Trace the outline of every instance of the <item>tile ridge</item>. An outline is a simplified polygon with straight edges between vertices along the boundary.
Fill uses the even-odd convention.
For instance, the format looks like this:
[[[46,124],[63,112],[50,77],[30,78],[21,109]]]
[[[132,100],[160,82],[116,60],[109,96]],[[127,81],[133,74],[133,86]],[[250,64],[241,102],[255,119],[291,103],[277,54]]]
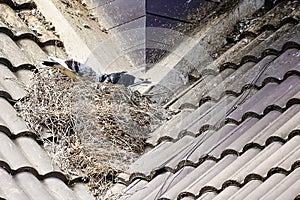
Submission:
[[[14,135],[8,127],[1,125],[0,126],[0,131],[10,138],[10,139],[14,140],[21,137],[28,137],[32,139],[38,143],[39,145],[43,144],[43,140],[39,139],[37,135],[33,132],[29,131],[23,131],[15,134]]]
[[[0,97],[1,97],[8,101],[9,102],[10,102],[14,101],[12,97],[7,91],[3,90],[0,89]],[[1,126],[0,129],[1,131]]]
[[[263,110],[262,114],[259,114],[251,111],[243,114],[240,121],[236,121],[235,119],[229,118],[225,118],[224,121],[225,124],[232,123],[238,125],[239,125],[245,121],[246,119],[251,118],[255,118],[260,119],[267,115],[269,112],[273,111],[277,111],[282,113],[291,107],[291,106],[295,105],[300,104],[300,99],[298,98],[292,98],[288,100],[285,106],[281,107],[277,105],[273,104],[269,105]]]
[[[25,172],[30,173],[40,180],[44,180],[50,178],[56,178],[60,180],[66,184],[66,185],[70,186],[76,183],[85,183],[89,180],[87,178],[83,177],[78,177],[71,180],[68,179],[66,175],[61,172],[57,171],[52,171],[45,174],[39,174],[39,173],[35,168],[27,166],[18,168],[19,169],[12,169],[9,165],[9,164],[2,160],[0,160],[0,167],[12,175],[17,175],[17,174]]]
[[[55,45],[59,47],[64,47],[63,42],[59,40],[55,39],[50,39],[43,42],[41,41],[40,40],[37,36],[32,33],[28,32],[29,33],[23,33],[19,35],[15,35],[11,30],[6,27],[0,27],[0,33],[3,33],[7,35],[14,41],[22,40],[23,39],[27,39],[31,40],[36,43],[39,47],[43,48],[43,47],[51,45]]]
[[[24,69],[33,70],[37,68],[32,64],[22,64],[18,66],[13,66],[13,65],[7,58],[1,57],[0,58],[0,64],[2,64],[9,68],[9,70],[13,72],[18,72],[16,71]]]
[[[210,69],[202,69],[199,73],[201,78],[194,83],[186,90],[187,92],[193,88],[199,83],[200,83],[203,78],[204,77],[209,75],[216,76],[217,76],[222,72],[228,69],[232,69],[237,70],[243,65],[249,62],[259,63],[257,62],[259,62],[268,56],[273,55],[277,56],[278,57],[286,51],[294,48],[300,50],[300,46],[297,42],[291,41],[286,41],[282,46],[280,50],[275,49],[271,48],[268,48],[263,51],[259,57],[258,57],[251,55],[246,55],[242,57],[240,63],[238,64],[231,62],[226,62],[218,66],[218,70]],[[169,102],[163,106],[166,108],[170,107],[170,106],[179,99],[177,97],[174,102],[174,99]],[[187,106],[191,106],[196,109],[198,107],[196,107],[192,104],[187,104]]]
[[[214,98],[209,96],[205,96],[199,100],[199,107],[203,105],[205,103],[210,101],[215,102],[215,103],[220,101],[220,100],[226,96],[231,96],[238,97],[248,90],[251,89],[259,90],[261,89],[270,83],[275,83],[279,84],[283,82],[288,78],[292,76],[299,76],[300,78],[300,71],[294,70],[293,69],[285,72],[284,76],[283,74],[283,79],[274,77],[272,76],[267,77],[263,80],[261,85],[260,86],[256,84],[248,83],[242,86],[241,90],[238,92],[236,92],[232,90],[226,90],[220,94],[219,98],[217,99]]]
[[[266,31],[276,31],[282,27],[283,26],[287,24],[291,24],[296,25],[300,22],[299,21],[297,18],[288,16],[290,17],[283,18],[277,25],[270,24],[266,24],[264,25],[259,29],[258,29],[257,33],[256,33],[252,31],[247,30],[243,32],[240,36],[238,40],[239,41],[245,38],[249,37],[253,38],[257,37],[262,33]]]
[[[227,180],[223,183],[221,188],[220,189],[216,188],[213,186],[206,186],[202,187],[196,195],[192,193],[188,192],[182,192],[178,195],[177,199],[181,199],[185,197],[190,197],[196,199],[200,197],[204,194],[208,192],[214,192],[218,194],[228,187],[231,186],[235,186],[239,188],[241,188],[245,185],[253,180],[258,180],[263,182],[265,181],[272,176],[276,174],[283,174],[287,176],[300,167],[300,161],[295,161],[292,165],[290,169],[286,169],[279,167],[274,167],[270,169],[265,177],[258,174],[253,173],[246,176],[242,182],[239,182],[235,180]],[[166,198],[160,198],[160,200],[166,200]]]
[[[257,63],[266,57],[272,55],[279,56],[289,49],[291,49],[295,48],[299,50],[300,48],[300,44],[296,43],[298,42],[290,41],[286,41],[281,48],[281,50],[270,48],[264,50],[259,57],[258,57],[251,55],[246,55],[242,57],[240,63],[238,64],[230,62],[226,62],[219,66],[219,72],[221,72],[229,68],[235,69],[236,70],[240,67],[248,62],[252,62]]]
[[[255,118],[260,119],[267,115],[269,112],[274,111],[278,111],[282,113],[292,106],[295,105],[300,104],[300,99],[294,98],[290,98],[284,107],[282,107],[275,105],[269,105],[264,109],[262,114],[260,114],[253,112],[247,112],[243,114],[241,119],[242,120],[238,121],[232,118],[225,117],[223,120],[224,123],[219,123],[221,124],[220,126],[216,126],[209,124],[204,124],[200,127],[198,132],[194,133],[186,130],[182,130],[176,139],[173,138],[169,136],[163,136],[158,139],[155,145],[149,143],[145,143],[150,147],[154,147],[158,145],[163,142],[173,142],[173,143],[179,140],[183,137],[188,135],[194,137],[196,137],[208,130],[216,130],[220,129],[223,125],[230,123],[232,124],[239,125],[249,118]],[[274,77],[268,77],[263,80],[263,85],[259,87],[254,85],[254,89],[261,89],[267,85],[271,83],[275,83],[279,84],[283,82],[288,78],[292,76],[296,76],[300,77],[300,72],[298,71],[292,70],[288,70],[284,75],[282,80]],[[217,100],[207,96],[201,99],[199,103],[199,107],[203,104],[209,101],[217,102],[221,99],[225,97],[226,95],[231,96],[235,96],[236,98],[243,94],[249,88],[246,84],[243,92],[243,89],[240,93],[236,93],[236,95],[232,90],[232,93],[226,94],[225,94],[218,99]]]
[[[264,145],[261,145],[257,143],[249,143],[245,144],[243,148],[240,152],[233,149],[227,149],[223,150],[219,157],[216,157],[205,154],[200,156],[198,161],[194,162],[189,160],[183,160],[179,161],[175,168],[165,167],[161,167],[153,170],[147,175],[139,172],[130,174],[129,179],[125,180],[119,177],[117,181],[118,183],[123,184],[127,186],[131,183],[137,179],[140,179],[145,180],[149,182],[154,179],[157,175],[167,172],[170,172],[174,174],[178,171],[187,166],[191,166],[195,168],[199,167],[200,165],[209,160],[217,163],[223,159],[224,158],[230,155],[235,155],[240,156],[246,152],[251,149],[258,149],[262,150],[264,149],[271,144],[276,142],[284,144],[296,136],[300,136],[300,130],[296,129],[296,130],[291,131],[287,137],[288,138],[282,138],[278,136],[271,136],[267,138]],[[300,168],[300,160],[298,164]]]

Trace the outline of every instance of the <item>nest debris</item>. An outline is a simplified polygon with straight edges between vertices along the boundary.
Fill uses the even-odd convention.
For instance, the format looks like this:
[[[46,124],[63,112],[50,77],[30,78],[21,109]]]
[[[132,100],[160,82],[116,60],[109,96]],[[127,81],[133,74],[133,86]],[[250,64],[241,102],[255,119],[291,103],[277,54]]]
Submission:
[[[31,86],[28,90],[28,95],[24,98],[16,103],[15,106],[21,116],[26,122],[31,129],[37,133],[40,139],[44,141],[44,146],[50,156],[63,172],[71,178],[80,176],[87,177],[89,181],[87,184],[96,199],[102,199],[105,193],[113,183],[117,174],[127,169],[129,165],[137,159],[145,150],[145,140],[150,132],[162,123],[166,119],[171,115],[165,110],[153,104],[139,93],[131,90],[121,85],[117,85],[106,83],[97,83],[86,80],[74,81],[62,74],[58,69],[52,68],[42,68],[34,75]]]

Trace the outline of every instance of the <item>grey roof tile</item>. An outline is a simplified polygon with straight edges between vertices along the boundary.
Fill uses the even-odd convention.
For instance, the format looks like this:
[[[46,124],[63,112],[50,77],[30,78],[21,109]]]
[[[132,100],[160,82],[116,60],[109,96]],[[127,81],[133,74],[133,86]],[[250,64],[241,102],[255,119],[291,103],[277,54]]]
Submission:
[[[143,157],[137,162],[133,165],[127,170],[127,173],[132,173],[136,172],[137,167],[139,170],[139,172],[146,174],[150,173],[153,169],[158,168],[161,166],[164,166],[168,161],[168,160],[172,159],[174,155],[174,151],[180,152],[182,148],[183,147],[192,140],[195,138],[191,136],[186,136],[168,148],[164,149],[164,151],[154,157],[150,154]],[[146,165],[144,165],[145,162],[149,163]]]
[[[66,53],[63,48],[58,46],[55,44],[48,44],[50,45],[43,46],[41,49],[47,53],[48,55],[58,57],[63,59],[67,59],[68,57]]]
[[[251,139],[260,132],[264,130],[270,123],[270,121],[276,120],[281,113],[277,111],[272,111],[265,116],[260,120],[256,118],[250,118],[246,120],[239,126],[238,126],[233,130],[226,135],[219,139],[219,141],[214,145],[214,149],[210,152],[210,156],[211,155],[218,157],[222,154],[225,149],[235,150],[237,152],[243,152],[246,144],[250,144],[252,142]],[[265,140],[264,140],[262,145],[264,144]]]
[[[182,180],[185,176],[192,172],[195,169],[192,167],[188,166],[184,168],[183,168],[177,172],[173,174],[174,173],[166,173],[167,176],[163,177],[166,178],[159,184],[161,185],[155,184],[156,187],[152,189],[149,190],[148,187],[149,183],[146,187],[148,192],[150,191],[150,194],[143,196],[147,199],[150,199],[156,196],[158,196],[166,191]],[[156,182],[156,180],[151,181],[154,182]],[[132,196],[132,199],[134,199],[134,196]],[[162,185],[163,185],[163,187],[159,187]]]
[[[42,45],[49,43],[57,42],[61,44],[57,36],[53,34],[53,32],[47,29],[43,23],[46,23],[42,19],[35,7],[32,3],[28,3],[26,7],[26,4],[23,4],[23,8],[19,11],[15,11],[16,8],[14,6],[6,4],[0,4],[0,10],[4,17],[0,18],[0,22],[1,32],[5,32],[6,34],[10,35],[11,38],[15,40],[19,39],[26,38],[33,40],[39,44]]]
[[[9,5],[5,4],[0,4],[0,10],[2,14],[3,18],[0,19],[0,27],[4,27],[10,30],[15,34],[13,35],[19,36],[28,33],[32,33],[32,32],[29,28],[22,20],[21,18],[16,15],[16,13]]]
[[[33,73],[31,70],[43,60],[47,58],[47,54],[51,51],[65,57],[66,55],[61,47],[62,43],[45,30],[42,36],[36,36],[24,22],[15,10],[20,9],[24,12],[31,12],[31,9],[35,9],[34,3],[21,0],[17,2],[7,0],[0,3],[0,8],[2,15],[0,18],[0,42],[1,46],[0,53],[0,106],[1,110],[0,115],[0,138],[1,142],[0,151],[0,197],[6,199],[80,199],[84,200],[93,198],[85,186],[79,178],[70,180],[61,172],[42,148],[36,134],[30,131],[23,120],[19,117],[16,111],[11,104],[15,100],[22,98],[27,94],[23,87],[30,85],[30,79]],[[33,22],[37,19],[30,18],[28,22]]]
[[[180,152],[175,155],[173,159],[169,161],[170,162],[166,165],[173,166],[173,167],[181,163],[187,162],[198,163],[201,158],[206,156],[210,151],[210,150],[214,148],[211,144],[211,142],[216,141],[217,141],[221,138],[227,133],[234,129],[236,125],[227,125],[221,128],[220,131],[216,132],[212,131],[208,131],[199,136],[185,146],[185,148]]]
[[[236,102],[236,98],[232,96],[226,96],[219,101],[202,115],[195,117],[195,118],[186,129],[187,129],[187,131],[195,133],[202,130],[201,129],[205,126],[218,126],[218,123],[221,123],[224,118]]]
[[[299,192],[299,187],[297,187],[297,185],[299,186],[300,168],[297,168],[296,170],[291,173],[281,181],[275,186],[265,193],[265,195],[260,198],[268,200],[279,198],[280,199],[291,199],[287,197],[292,194],[292,198],[298,194]],[[286,197],[287,198],[283,198],[282,194],[289,195],[284,197]],[[289,194],[285,193],[287,192],[291,194]]]
[[[30,39],[20,39],[22,40],[18,40],[16,43],[27,57],[30,59],[30,63],[37,64],[42,62],[40,61],[46,60],[48,59],[48,55],[43,51],[39,45],[32,40]]]
[[[247,175],[253,173],[253,170],[264,161],[268,158],[276,151],[283,146],[282,145],[281,143],[276,143],[276,142],[266,147],[266,148],[259,152],[256,153],[258,154],[246,163],[244,163],[244,166],[243,166],[238,170],[228,179],[237,181],[240,183],[242,183]]]
[[[299,111],[300,107],[300,106],[297,105],[292,107],[285,112],[281,114],[280,112],[276,111],[272,111],[265,116],[260,120],[253,126],[251,127],[242,134],[234,141],[225,148],[230,149],[232,149],[238,152],[242,152],[244,147],[245,147],[245,144],[256,143],[262,145],[264,145],[266,141],[270,136],[273,133],[280,127],[292,116]],[[265,136],[260,140],[260,143],[259,140],[255,140],[255,138],[262,137],[259,135],[261,135]],[[232,137],[230,134],[228,138]]]
[[[232,54],[231,49],[228,50],[228,57],[225,53],[221,56],[215,61],[204,69],[204,73],[209,69],[217,72],[220,65],[220,63],[228,62],[236,64],[240,63],[242,58],[246,55],[250,55],[259,58],[262,54],[266,48],[272,48],[278,51],[281,51],[282,46],[289,41],[299,42],[298,39],[299,38],[296,34],[300,34],[299,30],[299,25],[295,26],[289,23],[284,25],[272,34],[270,31],[263,32],[261,36],[256,37],[255,39],[245,46]],[[178,108],[181,104],[192,101],[188,98],[191,96],[191,99],[195,99],[193,104],[197,103],[202,97],[198,94],[206,95],[201,92],[197,92],[196,88],[202,88],[209,89],[208,81],[202,81],[202,84],[196,84],[191,91],[186,93],[186,98],[180,98],[180,100],[172,105],[171,108],[174,109]],[[222,77],[224,79],[215,79],[213,83],[217,85],[221,88],[221,92],[215,91],[217,92],[212,91],[211,94],[222,94],[227,85],[230,85],[230,80],[231,81],[235,81],[235,84],[231,84],[234,87],[238,87],[240,88],[246,85],[237,85],[239,80],[239,79],[228,78],[226,82],[226,78],[230,73]],[[247,66],[241,66],[239,70],[237,70],[236,74],[243,74],[242,70],[240,70]],[[241,81],[245,77],[251,78],[253,76],[247,76],[241,77]],[[219,80],[225,80],[224,84],[217,81]],[[232,77],[236,77],[237,75],[232,74]],[[240,92],[238,89],[238,91],[235,89],[236,92]],[[257,67],[263,67],[258,65]],[[264,78],[268,78],[265,75]],[[197,98],[193,98],[194,95]],[[229,88],[226,90],[230,90]],[[203,82],[205,85],[204,87]],[[255,72],[255,70],[252,71]]]
[[[154,190],[158,193],[160,192],[155,190],[158,189],[160,189],[160,186],[163,185],[169,185],[166,182],[171,174],[169,171],[168,173],[162,174],[158,176],[155,180],[151,181],[137,191],[131,196],[127,199],[130,200],[138,199],[142,198],[146,200],[147,199],[152,199],[155,197],[156,193],[154,193],[154,197],[152,194]]]
[[[198,84],[193,85],[193,88],[185,93],[182,97],[178,99],[175,103],[170,106],[170,109],[175,110],[179,109],[183,104],[191,104],[195,106],[199,106],[199,100],[203,97],[205,96],[208,91],[222,82],[229,74],[233,73],[234,69],[227,69],[222,72],[216,76],[217,75],[209,75],[202,78],[196,83]]]
[[[5,171],[4,169],[0,168],[0,177],[1,175],[0,183],[1,193],[4,199],[12,200],[15,199],[25,200],[29,200],[29,198],[23,190],[19,188],[19,187],[15,181],[10,174]]]
[[[290,166],[296,161],[287,159],[292,156],[298,156],[297,160],[298,158],[299,160],[299,147],[297,147],[299,143],[300,138],[299,136],[295,136],[276,151],[272,153],[269,157],[259,164],[252,172],[253,173],[258,174],[261,176],[266,177],[269,170],[274,167],[281,167],[286,170],[289,170]]]
[[[254,65],[250,65],[251,68],[247,68],[246,71],[242,70],[247,63],[243,65],[234,73],[231,76],[227,77],[233,80],[234,80],[231,84],[225,85],[225,86],[222,92],[224,93],[226,91],[233,92],[238,94],[243,92],[244,91],[246,87],[257,86],[262,86],[258,84],[257,85],[257,81],[254,82],[254,77],[256,77],[259,71],[260,71],[269,63],[277,57],[273,55],[269,55],[271,56],[267,56]],[[265,77],[260,79],[264,80],[267,76],[264,76]]]
[[[15,176],[14,177],[15,182],[22,191],[24,191],[29,198],[35,200],[41,199],[50,200],[52,199],[51,195],[47,190],[33,174],[25,172],[21,173],[20,173]]]
[[[169,129],[182,129],[183,127],[183,122],[185,117],[190,114],[193,110],[189,109],[184,109],[186,110],[183,110],[178,114],[173,117],[173,118],[165,123],[153,132],[151,134],[152,137],[148,138],[150,139],[146,142],[150,144],[155,144],[157,141],[162,135],[158,133],[162,133],[165,135],[163,135],[164,137],[177,138],[178,133]]]
[[[145,186],[146,186],[148,182],[144,180],[135,180],[137,181],[133,181],[129,186],[130,187],[127,187],[125,192],[127,195],[123,196],[125,197],[120,199],[126,199],[130,198],[131,195],[138,191],[143,191]]]
[[[30,62],[29,60],[19,47],[16,44],[9,36],[1,32],[0,33],[0,40],[2,44],[2,48],[0,52],[0,56],[1,58],[5,58],[10,61],[10,62],[14,68],[11,70],[15,71],[18,69],[14,69],[21,66],[28,66]],[[16,56],[17,55],[19,56]]]
[[[205,103],[200,107],[195,110],[187,109],[181,110],[184,112],[181,112],[174,117],[167,123],[156,130],[152,133],[151,132],[151,136],[146,142],[151,145],[155,145],[161,141],[167,135],[168,139],[175,140],[179,137],[183,130],[185,130],[191,123],[192,122],[200,116],[207,112],[215,103],[213,102],[208,102],[206,103]],[[189,133],[193,135],[194,135],[198,134],[196,132],[194,133]]]
[[[14,142],[22,152],[23,155],[31,164],[40,174],[46,174],[50,172],[56,171],[60,171],[59,169],[48,156],[46,152],[42,149],[40,145],[38,145],[36,141],[31,138],[27,137],[20,137],[14,140],[16,141]]]
[[[188,175],[182,179],[179,183],[176,184],[167,191],[161,196],[161,198],[174,199],[176,199],[179,193],[186,188],[192,183],[196,181],[200,176],[200,178],[206,175],[208,170],[216,165],[221,165],[221,166],[227,163],[231,163],[230,162],[235,159],[233,158],[225,160],[224,158],[223,162],[218,163],[214,163],[216,162],[210,160],[206,162],[202,163],[204,164],[194,170]]]
[[[295,130],[298,130],[299,128],[298,121],[299,123],[300,118],[299,105],[291,107],[291,110],[296,110],[294,116],[290,116],[290,118],[287,117],[289,116],[282,116],[284,117],[278,119],[275,123],[273,122],[271,126],[268,127],[260,133],[255,136],[252,141],[255,143],[263,145],[267,140],[268,138],[273,137],[279,137],[285,139],[287,139],[290,133],[291,133]],[[275,124],[278,123],[278,124],[282,123],[283,124],[279,125],[272,127],[273,124]]]
[[[30,132],[26,124],[18,115],[16,111],[5,99],[0,97],[0,103],[2,112],[0,114],[0,120],[1,124],[0,125],[2,128],[5,128],[10,130],[10,134],[17,135],[21,133],[28,132]]]
[[[300,42],[300,24],[297,24],[286,33],[280,38],[277,39],[276,42],[271,43],[268,48],[272,49],[281,50],[282,46],[287,42],[289,42],[291,41],[299,44]]]
[[[227,166],[223,168],[222,169],[218,175],[210,179],[209,181],[198,187],[198,191],[196,192],[199,192],[199,188],[203,188],[204,186],[208,186],[213,187],[219,189],[221,189],[222,185],[225,181],[230,180],[232,175],[234,174],[242,167],[246,164],[250,162],[259,152],[261,150],[257,149],[253,148],[254,149],[250,149],[240,156],[238,157],[231,163]],[[227,157],[226,155],[225,159]],[[232,155],[227,155],[230,156]],[[193,193],[196,194],[198,193]]]
[[[53,177],[49,177],[49,178],[44,179],[42,183],[46,187],[48,192],[50,193],[52,198],[58,200],[75,200],[79,199],[70,187],[68,187],[65,183],[58,179]],[[90,196],[88,196],[88,199],[94,199]]]
[[[263,85],[263,84],[266,80],[266,78],[271,77],[273,77],[279,80],[283,80],[286,76],[288,72],[293,73],[300,72],[300,51],[296,49],[289,49],[281,55],[271,63],[269,65],[260,77],[257,79],[256,84],[259,86]]]
[[[3,133],[0,134],[0,139],[2,144],[0,149],[1,155],[1,160],[6,162],[7,163],[12,167],[10,168],[16,169],[27,166],[31,166],[30,165],[29,161],[26,160],[19,149],[16,146],[10,139],[8,136]]]
[[[246,196],[251,192],[257,188],[257,187],[261,185],[262,181],[258,180],[253,180],[251,181],[246,185],[238,190],[238,187],[234,186],[229,186],[228,189],[229,188],[234,187],[236,190],[236,192],[230,195],[229,194],[227,198],[226,198],[227,200],[240,199],[244,199],[245,197]],[[225,191],[227,189],[226,187],[225,190],[223,190],[220,194]],[[216,198],[219,199],[221,198]]]
[[[163,140],[164,135],[169,135],[168,140],[172,139],[168,144],[168,149],[172,149],[172,141],[178,143],[184,135],[191,134],[194,138],[181,147],[180,151],[174,151],[171,160],[169,154],[165,158],[164,165],[151,166],[152,172],[135,176],[129,173],[129,180],[145,179],[150,181],[136,197],[134,192],[130,198],[143,199],[145,193],[150,200],[164,187],[165,191],[158,195],[160,199],[250,199],[261,197],[265,194],[268,199],[284,198],[283,191],[290,187],[290,199],[294,198],[300,191],[295,186],[299,177],[296,173],[300,154],[299,139],[299,102],[300,98],[299,87],[299,25],[295,13],[282,16],[294,16],[294,20],[269,21],[273,30],[252,30],[258,36],[245,45],[239,43],[231,49],[226,52],[211,64],[208,69],[201,68],[202,72],[214,74],[205,76],[190,88],[178,96],[178,100],[166,106],[174,109],[192,107],[188,104],[200,106],[196,109],[181,113],[164,126],[153,133],[153,138],[148,139],[150,144],[160,144]],[[172,182],[173,176],[186,168],[191,169],[182,179],[167,189],[163,184],[155,189],[161,182],[160,177],[172,177],[162,183]],[[275,188],[277,194],[273,196],[273,191],[266,194],[271,188]],[[269,13],[278,12],[279,7]],[[285,7],[282,12],[285,13],[289,8]],[[218,70],[220,70],[220,77],[216,77]],[[181,124],[175,128],[172,128],[174,124]],[[249,89],[251,85],[255,85],[254,89]],[[229,93],[226,95],[220,93],[225,91]],[[160,149],[157,154],[164,154]],[[156,153],[148,155],[156,157]],[[140,172],[137,166],[135,172]],[[158,159],[163,160],[164,155]],[[200,113],[201,107],[205,108]],[[253,81],[256,76],[257,81]],[[264,71],[260,72],[265,67]]]
[[[236,126],[234,129],[229,132],[221,132],[219,137],[213,145],[211,145],[211,150],[207,153],[211,156],[215,156],[213,157],[219,158],[222,154],[225,148],[226,149],[235,149],[233,148],[229,148],[227,147],[233,143],[233,142],[239,140],[240,142],[240,137],[242,137],[246,131],[254,127],[257,127],[260,122],[257,118],[252,118],[245,120],[240,126]],[[218,132],[214,133],[214,134],[218,135]],[[270,120],[272,120],[272,118],[267,119]],[[228,127],[231,124],[227,124]],[[245,145],[245,143],[243,144],[242,142],[242,145]],[[221,131],[222,131],[222,129],[218,130]]]
[[[246,196],[242,199],[249,200],[258,199],[263,196],[266,192],[267,191],[268,191],[275,186],[282,180],[287,176],[281,173],[276,173],[278,174],[274,174],[269,178],[263,182],[257,187],[254,189]],[[248,184],[244,186],[245,187],[247,187]],[[234,199],[234,195],[233,198],[231,199]]]
[[[260,57],[262,53],[263,52],[267,49],[274,49],[280,51],[283,45],[287,42],[289,37],[287,35],[290,31],[295,29],[298,27],[291,24],[285,24],[268,37],[258,37],[259,41],[260,40],[262,41],[256,47],[249,51],[248,52],[246,55],[251,55],[256,57]]]
[[[257,68],[254,62],[247,62],[238,69],[240,70],[237,70],[224,79],[224,80],[215,87],[214,87],[204,96],[207,96],[213,99],[218,100],[223,96],[226,91],[230,90],[230,86],[240,88],[238,89],[234,89],[238,92],[242,91],[241,90],[241,87],[245,85],[244,83],[239,80],[241,80],[248,81],[244,79],[243,79],[245,74],[249,71]],[[261,65],[258,66],[262,67]],[[203,95],[202,99],[204,97]],[[247,76],[250,77],[252,76]]]
[[[183,194],[186,193],[191,195],[193,196],[198,194],[201,188],[205,186],[206,182],[207,183],[219,174],[222,173],[223,169],[224,169],[232,163],[237,159],[237,156],[235,155],[231,155],[227,156],[215,165],[210,169],[203,174],[200,175],[195,181],[191,182],[190,180],[189,185],[189,186],[180,191],[182,195]],[[189,175],[185,177],[190,177]]]
[[[279,200],[292,199],[296,197],[298,194],[299,196],[299,191],[300,179],[299,181],[300,176],[298,174],[298,178],[295,174],[294,177],[294,179],[289,180],[290,182],[284,182],[281,184],[287,185],[291,182],[292,184],[288,185],[290,186],[288,187],[284,190],[283,191],[275,200]],[[266,199],[272,199],[268,197],[267,197]],[[278,190],[280,189],[278,188],[277,188]]]
[[[212,199],[217,195],[213,192],[209,192],[211,193],[206,193],[198,198],[196,199],[199,200],[208,200]]]
[[[7,68],[7,66],[0,64],[0,90],[2,93],[6,93],[3,96],[9,99],[17,100],[20,99],[26,95],[26,91],[25,90],[23,86],[22,88],[22,83],[19,82],[19,80],[13,72]]]
[[[200,158],[204,155],[208,153],[211,148],[213,148],[210,144],[210,142],[215,141],[216,141],[222,137],[223,137],[222,133],[223,134],[227,133],[234,129],[236,125],[229,124],[222,127],[220,131],[216,133],[213,131],[208,131],[202,134],[194,139],[188,143],[186,143],[184,147],[179,151],[166,163],[165,162],[165,166],[171,167],[173,170],[180,162],[184,163],[186,162],[189,163],[198,163]],[[156,157],[156,154],[151,154],[151,156]],[[158,151],[157,155],[161,153],[159,152]]]
[[[299,76],[290,76],[292,77],[288,77],[285,81],[278,85],[277,83],[270,83],[268,84],[256,93],[252,98],[247,100],[242,106],[237,107],[227,118],[233,119],[234,120],[238,122],[241,121],[245,113],[254,113],[258,115],[262,115],[264,112],[265,108],[266,108],[271,105],[276,105],[282,108],[286,106],[286,104],[290,98],[292,98],[299,91],[299,87],[298,84],[300,80]],[[279,92],[274,92],[276,91],[281,91]]]
[[[0,196],[8,200],[21,199],[58,199],[56,200],[63,199],[72,199],[76,200],[80,199],[82,200],[91,199],[91,196],[87,193],[86,189],[82,188],[83,186],[79,184],[76,184],[74,191],[69,188],[65,183],[58,179],[54,178],[48,177],[41,181],[36,176],[31,173],[26,172],[20,172],[13,175],[8,172],[2,168],[0,168],[0,173],[1,177],[0,182]]]

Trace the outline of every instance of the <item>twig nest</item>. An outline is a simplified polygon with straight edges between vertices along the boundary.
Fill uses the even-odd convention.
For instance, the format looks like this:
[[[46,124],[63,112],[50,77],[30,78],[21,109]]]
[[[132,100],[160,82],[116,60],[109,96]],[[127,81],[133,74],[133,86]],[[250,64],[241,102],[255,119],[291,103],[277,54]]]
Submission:
[[[97,83],[85,80],[74,81],[60,73],[57,69],[49,68],[42,68],[33,78],[32,85],[28,90],[28,96],[15,105],[20,114],[25,120],[30,128],[36,132],[44,142],[44,147],[52,158],[64,173],[72,177],[77,176],[82,176],[86,177],[90,180],[88,184],[93,194],[99,198],[109,187],[117,174],[125,170],[139,155],[143,153],[145,146],[144,142],[150,132],[160,125],[170,114],[163,109],[156,106],[152,105],[150,101],[137,92],[134,92],[124,86],[104,83]]]

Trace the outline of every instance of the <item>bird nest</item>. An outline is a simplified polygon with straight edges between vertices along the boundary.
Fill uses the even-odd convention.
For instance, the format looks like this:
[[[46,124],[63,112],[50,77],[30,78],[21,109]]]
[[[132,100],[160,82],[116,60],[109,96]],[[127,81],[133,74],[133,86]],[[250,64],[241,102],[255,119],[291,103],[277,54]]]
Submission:
[[[40,139],[44,141],[44,146],[50,156],[60,168],[63,172],[72,178],[80,176],[89,178],[88,186],[97,199],[101,199],[106,190],[112,185],[117,174],[127,169],[128,165],[135,161],[145,150],[145,140],[150,132],[160,125],[162,121],[169,117],[169,113],[163,109],[153,105],[150,101],[139,93],[131,90],[121,85],[105,83],[97,83],[86,80],[82,80],[74,81],[62,74],[58,69],[52,68],[42,68],[34,75],[31,86],[28,90],[28,95],[20,101],[16,103],[16,108],[32,130],[39,134]]]

